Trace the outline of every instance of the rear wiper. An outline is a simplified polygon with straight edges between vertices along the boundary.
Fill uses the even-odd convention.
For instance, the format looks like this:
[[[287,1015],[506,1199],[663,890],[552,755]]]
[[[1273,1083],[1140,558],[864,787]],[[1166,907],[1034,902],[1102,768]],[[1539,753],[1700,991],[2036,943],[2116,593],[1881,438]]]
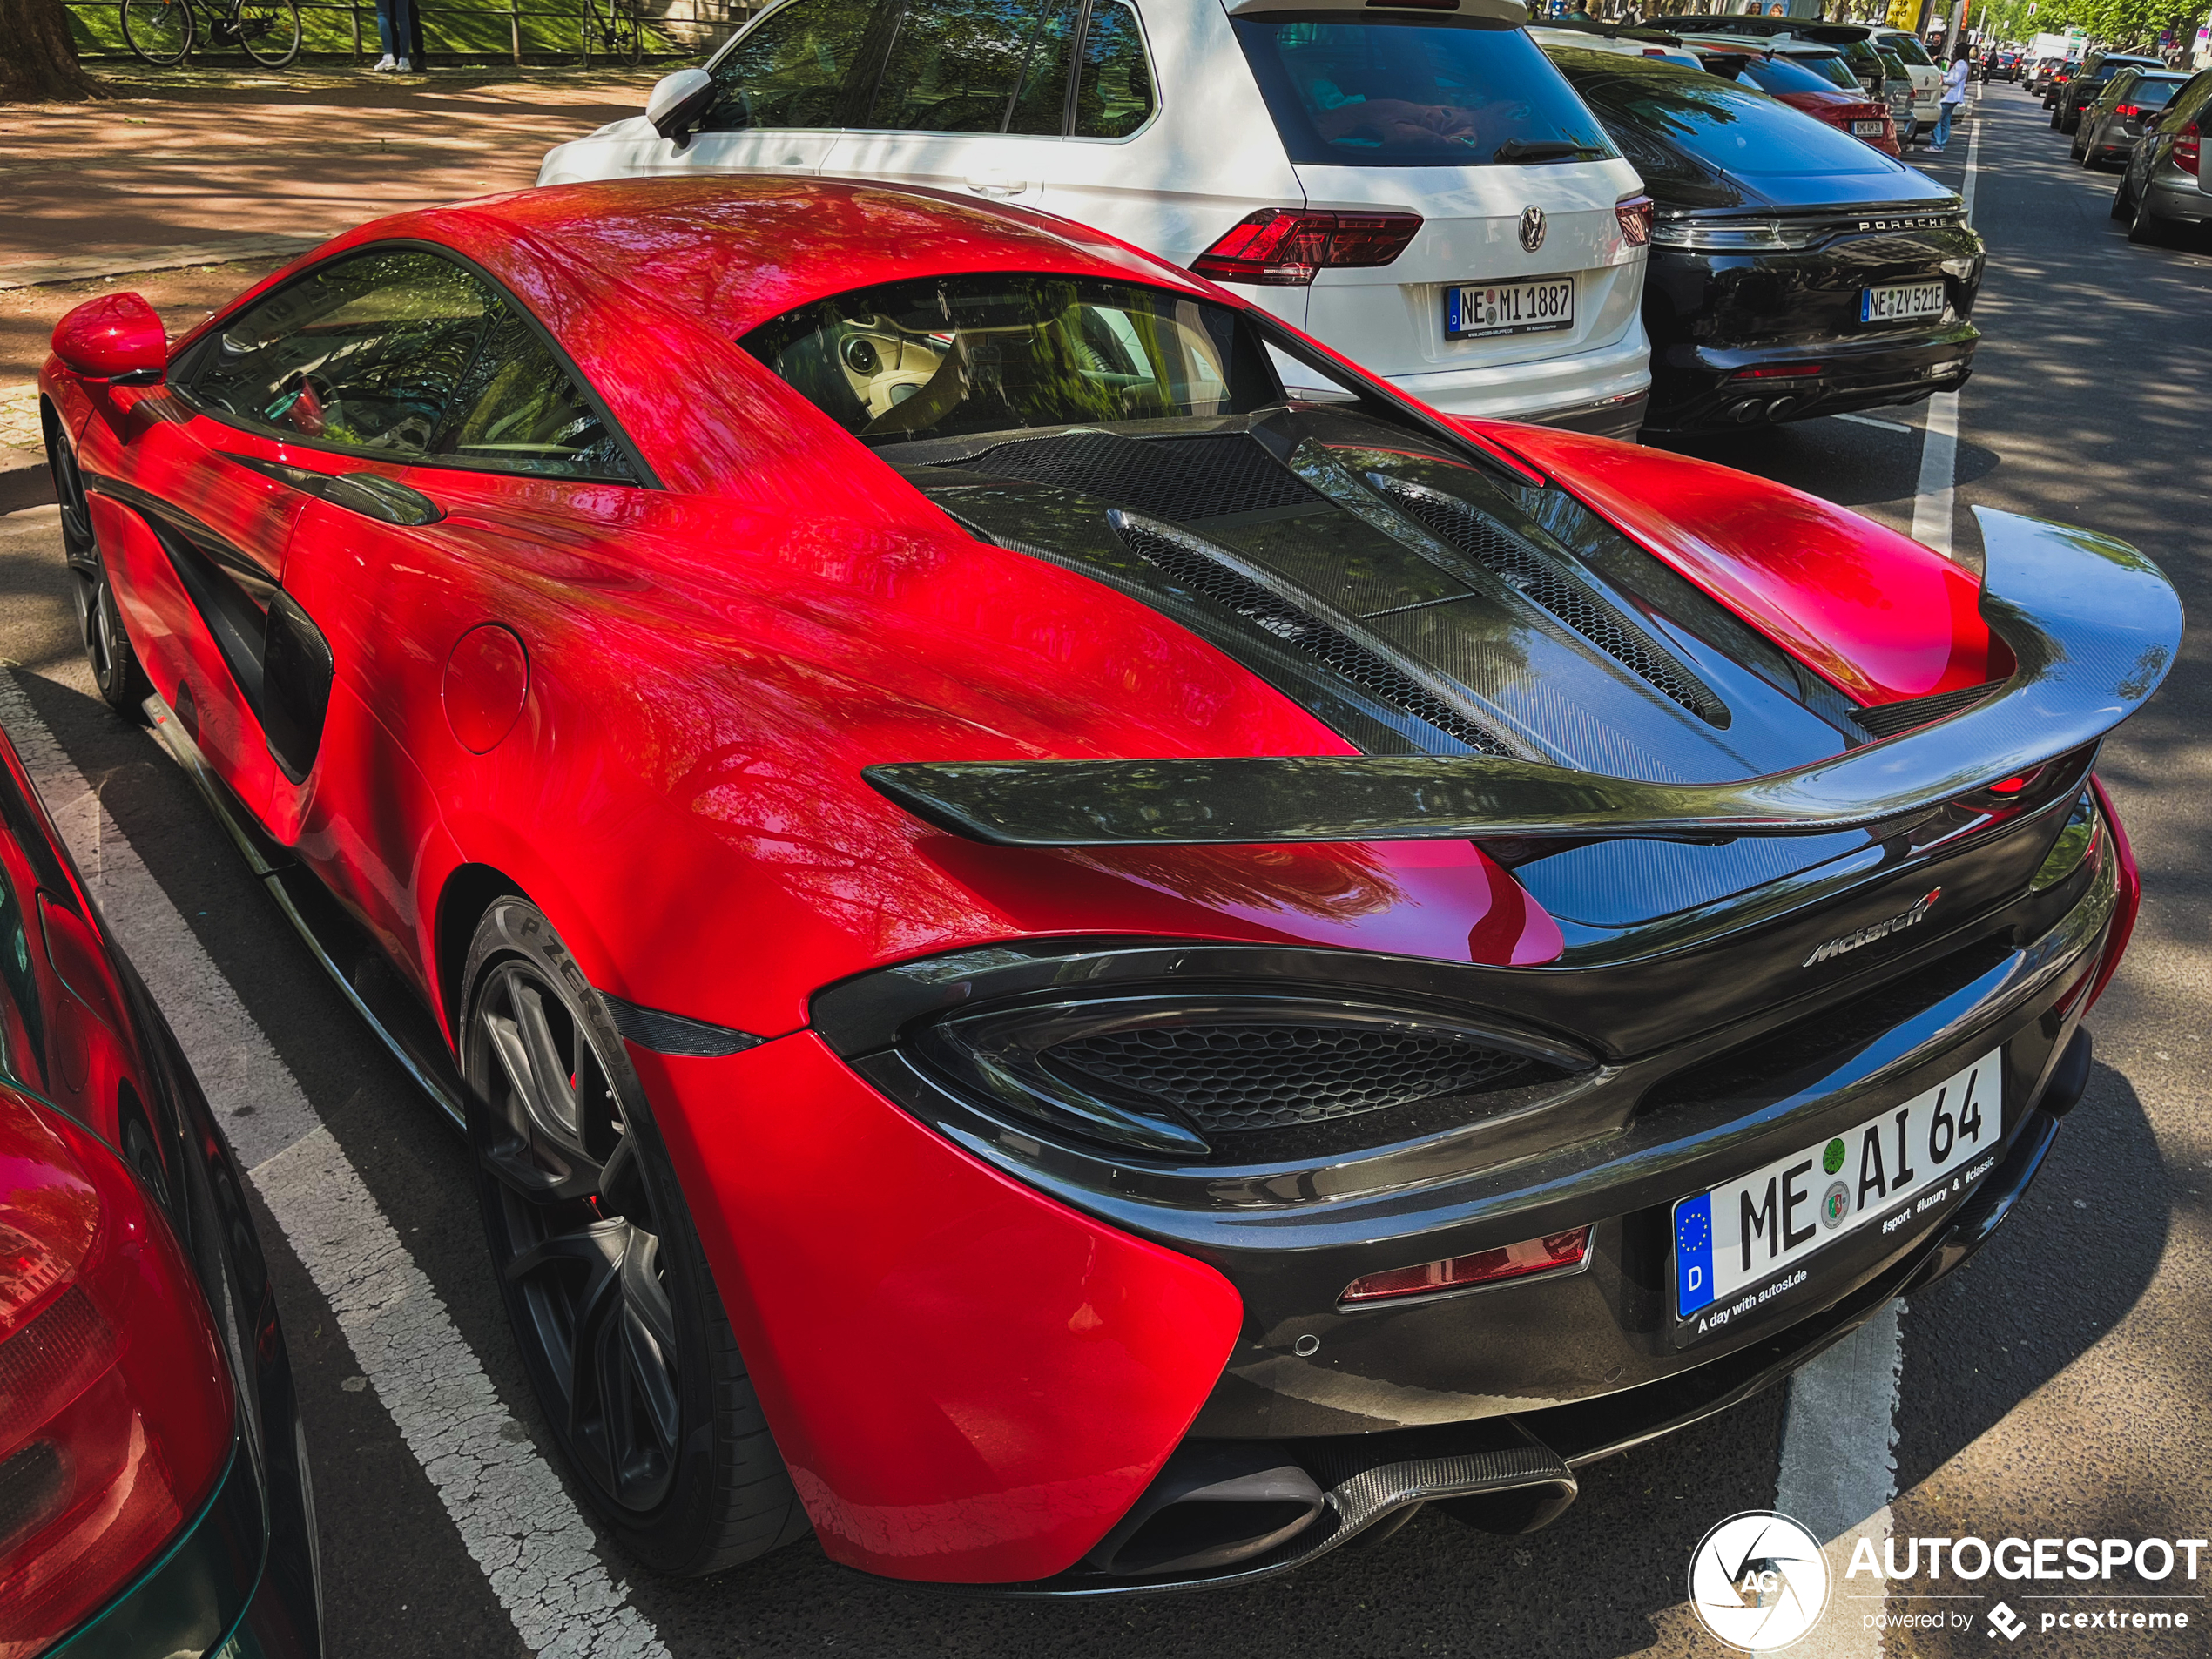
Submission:
[[[1566,158],[1588,154],[1601,153],[1595,146],[1561,140],[1534,140],[1514,138],[1501,144],[1494,153],[1493,161],[1545,160]]]

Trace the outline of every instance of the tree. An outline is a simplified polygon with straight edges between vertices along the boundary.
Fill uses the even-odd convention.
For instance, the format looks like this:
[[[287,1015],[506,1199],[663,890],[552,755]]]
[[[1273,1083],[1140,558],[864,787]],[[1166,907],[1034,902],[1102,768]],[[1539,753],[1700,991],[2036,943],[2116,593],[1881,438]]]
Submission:
[[[81,67],[63,0],[0,0],[0,101],[79,101],[109,97],[106,89]]]

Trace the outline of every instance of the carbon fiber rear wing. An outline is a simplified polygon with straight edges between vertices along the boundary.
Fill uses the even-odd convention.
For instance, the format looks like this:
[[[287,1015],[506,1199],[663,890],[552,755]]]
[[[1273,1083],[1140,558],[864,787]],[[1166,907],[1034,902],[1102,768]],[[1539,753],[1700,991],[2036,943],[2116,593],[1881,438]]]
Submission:
[[[2183,627],[2182,603],[2160,569],[2128,545],[2084,530],[1977,507],[1986,546],[1981,615],[2013,652],[2018,667],[1999,692],[1949,718],[1791,771],[1720,784],[1676,785],[1626,779],[1513,759],[1484,757],[1253,757],[1178,759],[891,763],[866,768],[868,783],[916,819],[968,839],[996,846],[1058,846],[1392,840],[1513,836],[1812,834],[1866,826],[1932,807],[2096,741],[2149,699],[2175,661]]]

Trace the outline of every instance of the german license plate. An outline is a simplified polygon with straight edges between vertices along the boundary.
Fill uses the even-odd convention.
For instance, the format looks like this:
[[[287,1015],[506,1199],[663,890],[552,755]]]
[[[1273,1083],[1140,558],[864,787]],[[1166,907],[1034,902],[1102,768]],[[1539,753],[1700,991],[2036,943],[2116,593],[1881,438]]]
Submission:
[[[1862,291],[1861,318],[1864,322],[1908,320],[1942,316],[1946,304],[1946,285],[1940,280],[1929,282],[1892,285]]]
[[[1760,1304],[1806,1282],[1810,1258],[1868,1227],[1896,1233],[1957,1199],[1987,1170],[2002,1135],[2002,1051],[1999,1049],[1905,1103],[1741,1177],[1678,1202],[1674,1208],[1677,1319],[1698,1319],[1698,1333],[1753,1314]]]
[[[1445,332],[1447,339],[1472,339],[1572,329],[1575,320],[1575,284],[1570,277],[1521,282],[1457,286],[1445,289]]]
[[[1882,136],[1885,124],[1882,119],[1857,119],[1852,122],[1851,130],[1853,136],[1863,138],[1878,138]]]

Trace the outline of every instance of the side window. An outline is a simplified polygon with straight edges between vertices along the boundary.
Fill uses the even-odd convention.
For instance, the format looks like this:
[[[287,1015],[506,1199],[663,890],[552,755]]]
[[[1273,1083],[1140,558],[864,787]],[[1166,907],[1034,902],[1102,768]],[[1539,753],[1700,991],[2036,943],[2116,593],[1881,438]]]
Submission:
[[[475,276],[433,253],[409,251],[341,257],[243,313],[226,328],[198,366],[187,389],[204,406],[285,435],[411,457],[426,452],[455,386],[482,341],[494,297]]]
[[[1076,9],[1072,0],[909,0],[897,29],[866,125],[889,130],[995,133],[1007,131],[1059,136],[1062,129],[1069,48]]]
[[[837,127],[851,124],[846,113],[846,87],[861,57],[873,8],[868,0],[797,0],[766,17],[711,70],[719,93],[703,125],[706,131]]]
[[[0,860],[0,1068],[35,1089],[47,1089],[44,1009],[28,932],[36,924],[16,891],[7,864]],[[0,790],[10,786],[4,777],[0,777]]]
[[[1149,118],[1155,107],[1154,83],[1136,12],[1123,0],[1094,0],[1082,48],[1074,136],[1087,138],[1121,138],[1133,132]]]
[[[531,327],[502,302],[484,343],[460,384],[449,415],[436,435],[429,458],[473,469],[635,482],[635,475],[620,446],[579,388]]]

